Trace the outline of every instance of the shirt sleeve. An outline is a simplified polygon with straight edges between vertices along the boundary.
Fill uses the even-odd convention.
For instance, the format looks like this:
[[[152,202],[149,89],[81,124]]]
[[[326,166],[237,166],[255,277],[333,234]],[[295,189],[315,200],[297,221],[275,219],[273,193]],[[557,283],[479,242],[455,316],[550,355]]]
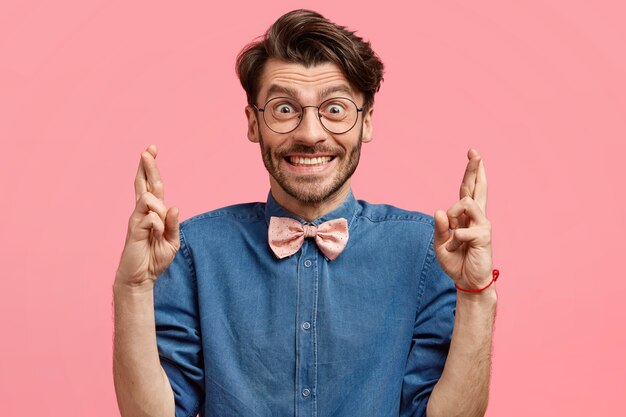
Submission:
[[[456,304],[456,291],[453,281],[442,269],[433,249],[433,242],[432,238],[420,279],[419,290],[421,294],[414,327],[411,347],[404,374],[400,415],[402,417],[425,417],[429,397],[443,370],[451,342]]]
[[[199,319],[196,278],[195,273],[187,245],[181,227],[180,236],[181,246],[168,268],[157,278],[154,288],[154,303],[157,343],[161,365],[166,373],[173,391],[175,400],[175,417],[195,417],[201,405],[204,389],[204,380],[203,361]]]

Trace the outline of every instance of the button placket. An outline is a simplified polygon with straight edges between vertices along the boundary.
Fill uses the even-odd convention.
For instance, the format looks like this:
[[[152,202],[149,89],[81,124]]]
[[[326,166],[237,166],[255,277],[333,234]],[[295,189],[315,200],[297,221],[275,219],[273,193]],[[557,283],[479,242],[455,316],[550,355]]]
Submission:
[[[296,403],[296,414],[300,417],[312,417],[316,414],[314,406],[315,402],[316,362],[314,324],[317,301],[318,271],[318,249],[316,243],[311,239],[304,239],[299,260],[298,277],[299,292],[298,303],[298,312],[295,323],[297,334],[297,377],[296,394],[299,399]]]

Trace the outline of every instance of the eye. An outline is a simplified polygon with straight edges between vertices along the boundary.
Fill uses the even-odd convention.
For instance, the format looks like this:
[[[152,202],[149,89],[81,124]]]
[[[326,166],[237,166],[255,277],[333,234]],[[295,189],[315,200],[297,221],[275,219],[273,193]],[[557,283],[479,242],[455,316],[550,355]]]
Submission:
[[[271,115],[278,120],[289,120],[299,115],[300,111],[299,105],[295,102],[289,99],[285,98],[276,98],[271,100],[268,103],[271,109]]]
[[[289,114],[289,113],[293,113],[295,110],[293,105],[289,103],[280,103],[275,107],[275,111],[278,113]]]
[[[325,113],[337,115],[341,114],[345,112],[345,109],[341,104],[337,103],[329,103],[323,110]]]
[[[331,99],[324,103],[320,110],[320,112],[324,117],[328,119],[337,121],[342,120],[347,116],[350,111],[349,104],[345,100],[339,99]]]
[[[332,104],[326,108],[326,112],[330,113],[337,114],[343,113],[344,109],[344,108],[337,104]]]

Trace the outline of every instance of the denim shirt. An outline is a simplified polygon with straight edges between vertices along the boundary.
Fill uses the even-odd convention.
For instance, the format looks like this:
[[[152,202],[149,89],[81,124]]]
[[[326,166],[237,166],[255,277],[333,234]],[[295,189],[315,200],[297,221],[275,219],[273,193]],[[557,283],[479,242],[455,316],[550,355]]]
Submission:
[[[231,206],[198,215],[180,223],[181,246],[170,266],[157,278],[154,290],[156,330],[160,360],[174,392],[177,417],[210,416],[306,417],[347,416],[371,417],[424,416],[431,391],[440,377],[450,345],[456,301],[456,291],[452,281],[442,270],[433,250],[434,217],[422,213],[356,200],[351,192],[338,208],[312,222],[307,222],[280,207],[270,194],[266,203],[250,203]],[[275,256],[268,244],[268,227],[270,216],[292,217],[302,223],[316,225],[335,218],[347,218],[350,238],[343,252],[333,261],[327,260],[312,239],[306,239],[298,252],[281,260]]]

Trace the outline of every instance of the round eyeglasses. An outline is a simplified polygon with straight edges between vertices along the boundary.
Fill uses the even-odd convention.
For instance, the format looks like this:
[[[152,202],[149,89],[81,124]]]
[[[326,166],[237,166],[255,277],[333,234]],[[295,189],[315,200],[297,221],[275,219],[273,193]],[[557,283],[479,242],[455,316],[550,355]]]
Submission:
[[[338,134],[342,134],[347,132],[355,126],[357,121],[359,112],[363,111],[363,108],[358,108],[355,102],[350,99],[343,97],[337,97],[328,99],[324,101],[318,106],[303,106],[297,101],[288,97],[276,97],[266,101],[264,108],[259,108],[255,105],[253,105],[258,111],[263,113],[263,118],[268,128],[276,133],[282,134],[289,133],[297,128],[301,122],[304,116],[304,109],[311,107],[317,109],[318,118],[323,127],[331,133]]]

